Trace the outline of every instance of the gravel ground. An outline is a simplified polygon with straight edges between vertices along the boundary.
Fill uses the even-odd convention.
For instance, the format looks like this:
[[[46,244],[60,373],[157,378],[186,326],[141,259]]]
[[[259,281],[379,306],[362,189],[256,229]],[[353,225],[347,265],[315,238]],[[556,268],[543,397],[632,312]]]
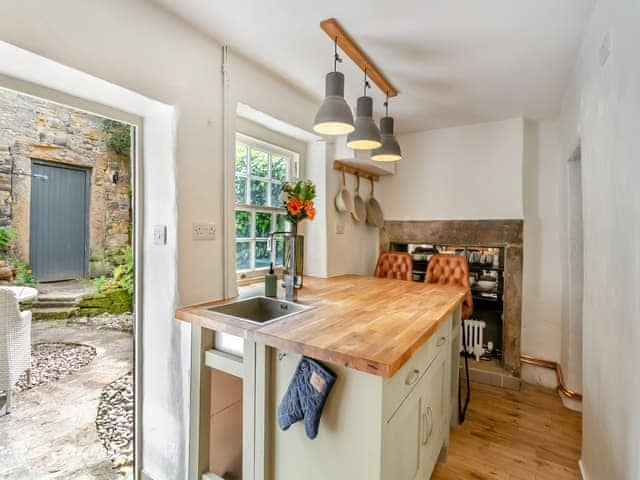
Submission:
[[[72,343],[39,343],[32,345],[31,370],[31,384],[27,386],[26,373],[20,376],[16,385],[16,389],[18,392],[47,384],[69,375],[90,363],[96,357],[96,352],[95,348],[91,346]]]
[[[72,326],[87,326],[99,329],[106,329],[122,331],[132,333],[133,331],[133,313],[117,314],[104,313],[100,315],[92,317],[73,317],[67,321],[67,325]]]
[[[114,466],[124,476],[132,479],[133,457],[133,433],[134,411],[133,382],[131,371],[105,387],[101,395],[96,421],[96,426],[100,440]]]

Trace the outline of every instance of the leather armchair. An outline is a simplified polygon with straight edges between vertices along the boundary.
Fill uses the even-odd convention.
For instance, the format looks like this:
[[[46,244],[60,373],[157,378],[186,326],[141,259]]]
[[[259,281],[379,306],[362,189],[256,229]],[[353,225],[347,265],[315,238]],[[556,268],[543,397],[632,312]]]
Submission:
[[[469,266],[466,258],[462,256],[440,254],[436,254],[431,257],[428,265],[425,279],[425,283],[432,283],[446,285],[462,286],[469,289],[462,303],[462,319],[469,319],[473,312],[473,303],[470,286],[469,277]]]
[[[401,252],[382,252],[379,256],[375,270],[374,276],[380,278],[386,278],[410,281],[412,280],[413,261],[410,254]]]

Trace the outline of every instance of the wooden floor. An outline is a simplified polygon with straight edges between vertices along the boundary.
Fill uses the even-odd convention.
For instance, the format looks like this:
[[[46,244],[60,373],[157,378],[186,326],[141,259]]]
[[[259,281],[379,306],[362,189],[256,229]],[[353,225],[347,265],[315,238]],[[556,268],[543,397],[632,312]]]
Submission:
[[[472,395],[464,424],[454,429],[451,435],[451,444],[446,462],[436,467],[432,480],[492,479],[507,480],[552,480],[579,479],[578,461],[580,457],[581,439],[581,414],[565,408],[555,391],[537,386],[523,384],[521,391],[512,391],[475,383],[472,386]]]

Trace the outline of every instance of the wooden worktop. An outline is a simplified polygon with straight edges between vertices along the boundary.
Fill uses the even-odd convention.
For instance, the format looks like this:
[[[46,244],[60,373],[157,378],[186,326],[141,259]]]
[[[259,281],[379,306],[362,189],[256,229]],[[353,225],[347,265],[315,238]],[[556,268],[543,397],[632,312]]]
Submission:
[[[205,308],[224,302],[214,302],[177,309],[177,318],[215,330],[235,335],[281,349],[299,353],[320,360],[387,377],[391,377],[461,304],[466,292],[465,288],[351,275],[323,279],[305,276],[303,289],[299,291],[298,303],[310,305],[312,309],[267,325],[257,325],[217,314]],[[261,289],[253,294],[263,294]]]

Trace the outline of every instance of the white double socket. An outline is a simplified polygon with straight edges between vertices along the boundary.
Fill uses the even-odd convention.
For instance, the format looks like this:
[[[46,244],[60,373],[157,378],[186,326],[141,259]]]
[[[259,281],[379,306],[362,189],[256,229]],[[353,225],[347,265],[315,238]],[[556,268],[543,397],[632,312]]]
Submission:
[[[216,236],[216,225],[213,223],[192,223],[192,236],[193,240],[215,240]]]

